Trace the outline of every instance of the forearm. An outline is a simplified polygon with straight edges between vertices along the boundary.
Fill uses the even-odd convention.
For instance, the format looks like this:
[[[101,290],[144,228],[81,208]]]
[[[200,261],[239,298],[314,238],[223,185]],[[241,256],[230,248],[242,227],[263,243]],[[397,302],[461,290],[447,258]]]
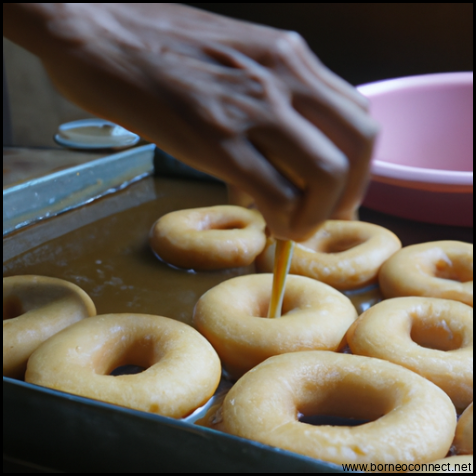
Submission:
[[[7,38],[33,53],[41,57],[52,47],[55,42],[55,35],[51,28],[51,24],[56,18],[67,15],[66,11],[69,7],[64,4],[11,3],[3,3],[3,35]]]
[[[39,57],[47,60],[52,54],[98,41],[101,36],[113,36],[117,33],[117,37],[123,33],[118,21],[113,14],[120,10],[128,9],[127,4],[69,3],[3,3],[3,35]],[[116,6],[111,8],[111,4]]]
[[[271,32],[272,28],[245,23],[175,3],[137,4],[122,3],[118,4],[82,3],[3,3],[3,35],[41,58],[58,48],[79,45],[89,40],[97,41],[98,33],[112,36],[136,29],[146,34],[148,30],[155,32],[161,30],[164,34],[193,31],[197,38],[233,43],[234,47],[240,45],[242,50],[246,50],[250,36],[256,37],[257,30]],[[235,29],[240,33],[230,41]]]
[[[156,144],[179,159],[226,181],[251,195],[276,237],[301,240],[310,235],[318,224],[333,215],[342,216],[354,210],[364,190],[376,126],[366,112],[366,101],[349,85],[329,71],[313,54],[299,35],[216,15],[176,3],[157,4],[102,3],[98,4],[4,4],[4,35],[40,57],[52,81],[67,98],[94,114],[117,123]]]

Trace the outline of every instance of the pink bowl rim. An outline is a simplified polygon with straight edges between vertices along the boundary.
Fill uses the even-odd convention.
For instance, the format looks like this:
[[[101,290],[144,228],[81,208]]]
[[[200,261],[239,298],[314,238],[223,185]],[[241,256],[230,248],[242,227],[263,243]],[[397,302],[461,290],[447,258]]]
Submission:
[[[377,179],[381,177],[397,184],[400,181],[405,182],[430,183],[435,185],[439,184],[443,187],[448,186],[458,186],[469,187],[473,185],[473,172],[455,171],[414,167],[390,163],[374,159],[371,165],[371,175]],[[473,72],[449,72],[410,76],[385,80],[364,84],[357,87],[360,93],[369,98],[370,98],[393,91],[416,87],[441,86],[445,86],[463,84],[473,84]],[[400,185],[405,186],[404,182]]]

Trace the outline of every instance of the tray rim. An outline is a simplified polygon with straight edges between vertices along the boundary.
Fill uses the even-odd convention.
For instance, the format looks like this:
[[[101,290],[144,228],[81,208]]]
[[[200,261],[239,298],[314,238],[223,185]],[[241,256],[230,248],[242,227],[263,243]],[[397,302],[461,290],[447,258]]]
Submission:
[[[102,157],[98,159],[36,178],[3,189],[3,237],[12,233],[40,220],[49,218],[81,206],[107,194],[113,193],[138,180],[153,173],[154,169],[153,165],[155,145],[147,144]]]

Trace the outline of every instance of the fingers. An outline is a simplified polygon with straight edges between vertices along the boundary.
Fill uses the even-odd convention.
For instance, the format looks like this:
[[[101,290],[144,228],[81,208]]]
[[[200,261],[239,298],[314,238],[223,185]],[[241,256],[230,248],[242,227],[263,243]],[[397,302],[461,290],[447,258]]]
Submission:
[[[248,78],[255,78],[259,93],[253,97],[263,102],[261,109],[269,112],[255,117],[245,132],[257,150],[247,153],[255,158],[260,156],[261,166],[261,183],[257,175],[245,185],[264,215],[273,234],[280,238],[300,241],[312,234],[320,223],[332,216],[349,219],[358,205],[365,189],[368,174],[370,155],[377,128],[366,112],[364,106],[353,93],[353,89],[344,82],[337,81],[329,87],[330,75],[325,82],[321,80],[307,63],[295,55],[278,64],[274,64],[274,70],[265,69],[246,56],[224,48],[212,50],[213,57],[227,67],[243,71]],[[301,192],[295,205],[284,206],[285,202],[277,206],[279,192],[275,191],[274,199],[267,195],[270,188],[269,181],[276,173],[297,187]]]
[[[286,71],[285,77],[288,83],[293,85],[293,105],[298,112],[329,138],[347,158],[349,165],[348,181],[341,197],[331,216],[340,218],[350,218],[359,204],[364,194],[368,178],[372,148],[378,129],[377,123],[367,114],[367,100],[348,84],[321,64],[309,49],[304,41],[297,41],[293,54],[281,54],[280,58]]]
[[[280,61],[291,69],[298,70],[306,69],[309,74],[313,77],[315,82],[322,83],[335,92],[351,101],[357,106],[364,110],[368,110],[368,100],[362,95],[350,84],[327,68],[316,56],[309,47],[304,39],[298,33],[291,31],[280,32],[277,42],[277,50],[276,54],[279,62]]]
[[[299,97],[293,102],[297,111],[325,135],[347,157],[349,168],[348,180],[338,203],[331,215],[336,218],[349,219],[360,202],[365,192],[369,173],[371,154],[378,129],[376,122],[367,114],[353,103],[331,91],[327,91],[326,96],[322,94],[304,97]]]
[[[322,82],[337,93],[340,94],[353,102],[364,111],[368,111],[369,103],[368,99],[364,96],[353,86],[342,78],[340,77],[321,63],[316,64],[316,57],[309,49],[309,54],[305,55],[304,61],[311,71],[322,80]],[[312,56],[312,59],[307,58],[307,56]]]
[[[347,181],[348,167],[348,161],[344,154],[321,132],[290,107],[273,128],[259,127],[249,132],[252,142],[273,165],[276,169],[298,186],[301,192],[297,206],[293,209],[286,235],[276,236],[279,238],[302,241],[308,238],[314,232],[318,225],[328,218],[337,206]],[[270,226],[272,232],[276,235],[276,231]]]
[[[263,215],[269,227],[276,236],[290,237],[291,218],[298,207],[301,194],[299,190],[288,180],[245,138],[243,136],[223,141],[219,146],[228,165],[227,171],[223,169],[219,172],[224,180],[252,196],[258,208]]]

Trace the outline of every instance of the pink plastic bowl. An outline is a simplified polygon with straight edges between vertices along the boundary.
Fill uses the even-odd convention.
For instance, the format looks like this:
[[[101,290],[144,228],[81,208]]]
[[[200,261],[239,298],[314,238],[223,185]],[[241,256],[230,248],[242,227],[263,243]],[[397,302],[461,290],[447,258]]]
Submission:
[[[392,79],[359,86],[359,91],[370,100],[371,115],[381,124],[381,133],[377,141],[372,161],[370,186],[363,205],[374,210],[409,219],[437,224],[473,227],[473,73],[469,72],[433,74]]]

